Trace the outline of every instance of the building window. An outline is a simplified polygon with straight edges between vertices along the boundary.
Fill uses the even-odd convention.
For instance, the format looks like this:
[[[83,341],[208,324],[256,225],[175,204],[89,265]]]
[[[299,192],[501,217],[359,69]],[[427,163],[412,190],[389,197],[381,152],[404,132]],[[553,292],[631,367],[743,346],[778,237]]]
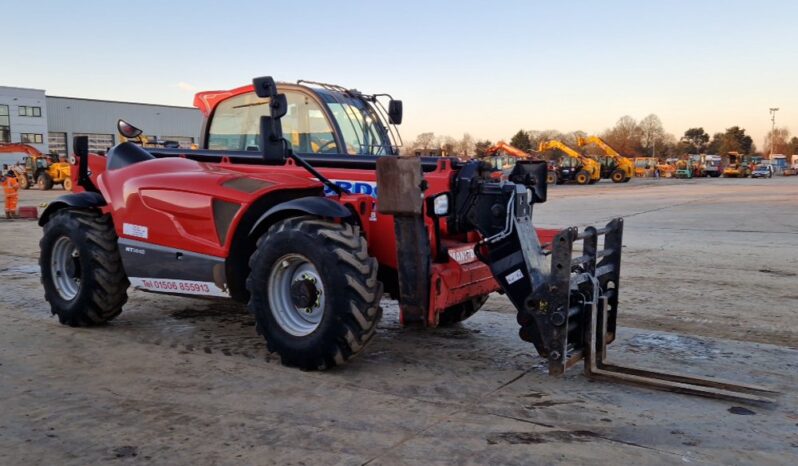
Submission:
[[[111,134],[83,133],[74,133],[72,137],[83,136],[88,136],[89,140],[89,151],[93,153],[105,152],[114,145],[114,136]]]
[[[67,138],[66,133],[60,132],[49,132],[48,135],[48,144],[50,152],[54,152],[61,156],[67,156]]]
[[[43,135],[36,133],[20,133],[20,142],[28,144],[39,144],[43,143]]]
[[[19,106],[19,116],[36,117],[41,117],[41,107],[35,106]]]
[[[9,106],[7,105],[0,105],[0,142],[10,142],[10,129]]]

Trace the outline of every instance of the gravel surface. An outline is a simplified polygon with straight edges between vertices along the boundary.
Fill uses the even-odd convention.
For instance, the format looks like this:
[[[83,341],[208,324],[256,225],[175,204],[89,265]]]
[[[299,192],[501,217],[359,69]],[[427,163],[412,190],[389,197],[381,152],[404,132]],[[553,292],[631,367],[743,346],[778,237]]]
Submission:
[[[399,328],[395,302],[386,300],[384,316],[372,345],[352,363],[328,372],[303,372],[281,366],[254,331],[254,322],[242,307],[232,304],[133,292],[123,314],[109,325],[91,329],[63,327],[51,314],[42,296],[37,262],[40,228],[31,221],[0,221],[0,464],[104,464],[108,463],[203,464],[597,464],[798,464],[798,268],[798,177],[763,180],[634,180],[626,185],[552,186],[548,203],[535,207],[536,224],[546,227],[599,224],[619,215],[626,217],[619,340],[612,345],[612,358],[637,364],[772,386],[783,393],[773,405],[746,405],[587,380],[576,367],[559,379],[550,378],[532,346],[518,339],[514,312],[504,297],[495,294],[475,317],[453,328],[424,330]],[[22,192],[20,205],[36,205],[61,193]]]

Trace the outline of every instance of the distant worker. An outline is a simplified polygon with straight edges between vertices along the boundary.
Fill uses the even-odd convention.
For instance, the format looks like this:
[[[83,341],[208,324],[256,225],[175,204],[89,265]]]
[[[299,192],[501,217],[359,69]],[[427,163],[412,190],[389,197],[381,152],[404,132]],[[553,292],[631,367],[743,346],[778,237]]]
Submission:
[[[654,173],[655,180],[660,178],[660,172],[659,168],[655,168]]]
[[[5,199],[5,212],[6,218],[13,218],[17,216],[17,209],[19,185],[15,177],[9,176],[3,174],[0,177],[0,183],[4,189]]]

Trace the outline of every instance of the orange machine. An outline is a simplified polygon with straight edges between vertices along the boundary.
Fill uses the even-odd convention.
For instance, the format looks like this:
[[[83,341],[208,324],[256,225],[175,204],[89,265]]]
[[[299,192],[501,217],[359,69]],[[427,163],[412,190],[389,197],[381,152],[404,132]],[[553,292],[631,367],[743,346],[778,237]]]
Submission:
[[[27,189],[36,184],[41,190],[49,190],[56,184],[61,184],[65,190],[71,191],[72,185],[70,164],[65,161],[53,160],[43,154],[36,148],[27,144],[17,143],[2,143],[0,146],[0,153],[20,153],[25,154],[25,167],[14,170],[16,174],[21,188]]]
[[[516,159],[537,159],[537,158],[526,152],[503,141],[501,141],[486,149],[483,158],[491,161],[491,164],[497,169],[513,168]]]

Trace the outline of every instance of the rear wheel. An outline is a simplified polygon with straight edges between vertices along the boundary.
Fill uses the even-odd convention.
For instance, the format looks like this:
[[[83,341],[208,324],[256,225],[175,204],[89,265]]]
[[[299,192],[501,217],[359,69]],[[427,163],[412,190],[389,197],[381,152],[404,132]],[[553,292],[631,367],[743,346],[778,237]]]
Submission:
[[[71,178],[65,178],[63,182],[63,186],[64,190],[68,191],[72,191],[73,184]]]
[[[549,185],[553,185],[558,184],[558,178],[557,173],[553,171],[549,171],[547,174],[547,184]]]
[[[40,190],[48,190],[52,189],[54,183],[52,178],[47,173],[43,173],[38,176],[37,185]]]
[[[477,312],[484,304],[488,300],[488,295],[483,295],[471,299],[465,302],[448,308],[439,314],[438,326],[448,326],[465,320]]]
[[[58,315],[60,323],[72,326],[88,326],[106,323],[119,315],[126,300],[129,283],[123,268],[117,245],[117,238],[110,216],[95,211],[63,209],[55,213],[44,227],[44,233],[40,243],[41,280],[45,291],[45,298],[50,304],[52,313]]]
[[[342,364],[357,355],[374,336],[381,312],[379,305],[383,290],[382,284],[377,280],[378,265],[376,260],[368,255],[367,246],[357,227],[310,217],[297,217],[281,221],[273,226],[259,239],[256,250],[250,260],[251,273],[247,281],[247,288],[250,294],[249,309],[255,316],[258,331],[266,340],[269,351],[279,354],[283,364],[308,370],[323,369]]]
[[[610,176],[611,180],[615,183],[619,183],[623,182],[626,178],[625,174],[622,170],[618,169],[612,172]]]
[[[577,184],[581,185],[585,185],[589,183],[591,179],[589,173],[585,170],[580,170],[575,177],[575,180]]]

